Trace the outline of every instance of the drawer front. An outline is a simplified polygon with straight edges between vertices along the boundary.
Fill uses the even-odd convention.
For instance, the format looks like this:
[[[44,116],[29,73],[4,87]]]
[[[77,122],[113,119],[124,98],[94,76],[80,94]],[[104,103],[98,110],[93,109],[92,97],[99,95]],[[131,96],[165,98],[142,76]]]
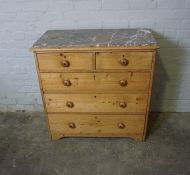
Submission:
[[[99,70],[105,69],[122,70],[150,70],[152,65],[152,52],[106,52],[102,53],[97,53],[96,56],[96,69]]]
[[[38,54],[37,56],[39,67],[40,72],[62,72],[72,70],[91,70],[92,68],[92,53],[55,53],[51,54]]]
[[[136,73],[130,72],[132,73],[42,73],[40,74],[41,78],[42,86],[44,91],[52,91],[50,90],[58,91],[62,91],[60,90],[67,91],[82,91],[86,90],[91,91],[103,91],[101,90],[109,91],[124,91],[128,90],[129,91],[148,91],[149,87],[150,77],[150,73]]]
[[[72,136],[135,136],[142,135],[143,133],[144,128],[145,116],[143,115],[83,115],[53,114],[48,114],[48,116],[50,128],[52,135],[57,135],[57,137]]]
[[[46,104],[47,112],[101,112],[106,112],[125,113],[145,113],[146,111],[148,94],[44,94]]]

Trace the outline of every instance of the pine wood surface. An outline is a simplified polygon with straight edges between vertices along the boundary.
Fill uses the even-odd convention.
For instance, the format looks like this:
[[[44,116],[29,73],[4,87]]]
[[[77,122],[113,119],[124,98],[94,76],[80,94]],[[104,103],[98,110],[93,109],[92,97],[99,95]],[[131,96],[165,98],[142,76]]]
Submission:
[[[48,112],[102,112],[107,112],[130,113],[128,112],[135,113],[145,113],[147,105],[148,94],[115,94],[111,93],[113,94],[44,94],[47,111]],[[73,107],[69,107],[67,106],[67,102],[71,102],[73,103]],[[125,107],[123,107],[119,106],[123,103],[125,103]]]
[[[158,47],[141,47],[125,48],[121,47],[119,48],[98,48],[89,48],[67,49],[63,48],[41,49],[34,49],[36,56],[36,63],[43,101],[51,138],[54,140],[64,137],[76,136],[79,137],[130,137],[140,141],[145,139],[147,127],[153,73],[155,58],[155,49]],[[119,122],[125,125],[123,129],[117,126]],[[120,81],[127,81],[126,85],[122,86]],[[69,61],[69,66],[65,67],[65,61]],[[75,127],[72,128],[74,122]],[[122,59],[125,59],[124,64]],[[68,108],[68,101],[70,106]]]
[[[42,73],[40,74],[42,86],[44,92],[53,91],[61,91],[63,92],[67,91],[72,93],[72,91],[109,91],[140,91],[144,91],[148,92],[149,88],[150,77],[150,73],[149,73],[127,72],[125,73]]]
[[[103,70],[112,69],[116,70],[118,69],[131,70],[129,69],[144,70],[149,70],[151,69],[152,61],[152,53],[150,52],[104,52],[102,53],[97,53],[96,56],[96,69],[105,69]],[[123,65],[119,62],[123,59],[127,59],[128,60],[128,64],[127,65]]]
[[[38,54],[38,60],[40,73],[42,71],[52,71],[56,72],[58,71],[77,70],[91,70],[92,68],[92,53],[53,53],[49,54]],[[65,60],[69,62],[69,67],[65,67],[64,68],[63,63]]]
[[[72,136],[84,136],[91,137],[89,136],[97,137],[106,136],[106,137],[113,136],[111,137],[116,136],[127,137],[131,136],[138,139],[143,133],[144,128],[145,116],[143,115],[92,115],[88,114],[84,115],[64,114],[48,114],[48,118],[50,123],[50,129],[52,133],[54,141],[55,140],[63,137]]]

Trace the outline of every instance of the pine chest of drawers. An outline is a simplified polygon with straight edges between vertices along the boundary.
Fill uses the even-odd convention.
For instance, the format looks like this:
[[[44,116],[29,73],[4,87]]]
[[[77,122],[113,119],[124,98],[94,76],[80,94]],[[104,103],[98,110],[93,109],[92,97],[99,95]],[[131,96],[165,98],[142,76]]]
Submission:
[[[32,49],[35,55],[36,64],[41,91],[46,117],[50,135],[54,141],[63,137],[130,137],[137,140],[144,141],[146,134],[146,130],[148,118],[150,97],[156,50],[158,46],[150,31],[141,29],[125,29],[109,30],[56,30],[48,31],[33,45]]]

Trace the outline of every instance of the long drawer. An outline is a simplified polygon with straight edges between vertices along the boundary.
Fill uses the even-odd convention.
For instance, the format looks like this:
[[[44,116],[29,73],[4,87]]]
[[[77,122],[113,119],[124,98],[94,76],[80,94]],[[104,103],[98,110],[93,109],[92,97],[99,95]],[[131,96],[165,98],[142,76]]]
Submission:
[[[40,72],[60,72],[76,70],[91,70],[92,68],[92,53],[45,53],[47,54],[41,53],[43,54],[37,54],[37,58]]]
[[[150,73],[138,73],[128,72],[126,73],[42,73],[40,74],[42,85],[43,90],[46,91],[74,91],[106,91],[148,91],[149,87],[150,77]]]
[[[150,70],[152,66],[152,52],[102,52],[104,53],[99,52],[101,53],[96,53],[96,69],[99,70],[109,70],[107,69],[116,70]]]
[[[95,112],[102,113],[106,112],[121,113],[145,113],[146,111],[147,104],[148,94],[44,94],[44,97],[46,105],[47,112]]]
[[[142,135],[143,133],[144,128],[145,116],[143,115],[86,115],[58,114],[48,114],[48,117],[50,129],[51,132],[54,137],[58,137],[56,139],[67,136],[97,136],[95,137],[102,136],[128,136],[137,137]]]

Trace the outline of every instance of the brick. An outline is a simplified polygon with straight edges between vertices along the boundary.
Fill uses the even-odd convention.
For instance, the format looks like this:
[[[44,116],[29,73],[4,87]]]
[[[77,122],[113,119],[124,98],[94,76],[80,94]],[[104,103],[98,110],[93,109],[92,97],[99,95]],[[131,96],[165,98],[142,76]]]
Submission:
[[[16,31],[11,33],[11,38],[14,40],[24,40],[25,38],[24,32],[22,31]]]
[[[156,20],[157,16],[155,12],[155,10],[149,9],[151,10],[147,9],[149,10],[130,10],[122,11],[118,11],[118,13],[115,13],[115,19],[126,20],[146,20],[144,19],[149,20]]]
[[[13,2],[15,1],[6,1],[2,3],[1,2],[0,11],[3,12],[7,12],[11,13],[20,12],[22,8],[22,6],[18,3]]]
[[[183,20],[181,25],[181,29],[185,29],[190,30],[190,20]]]
[[[129,26],[129,21],[127,20],[107,20],[102,22],[102,27],[105,29],[109,29],[109,28],[113,29],[128,28]]]
[[[116,0],[118,1],[112,0],[102,0],[102,9],[109,10],[122,10],[129,9],[129,4],[128,0]]]
[[[10,46],[13,50],[13,48],[18,49],[27,49],[31,46],[29,42],[30,41],[21,40],[17,40],[9,43],[9,48]]]
[[[14,55],[15,53],[15,51],[14,50],[6,49],[8,48],[4,49],[0,49],[0,56],[3,57],[9,57]]]
[[[190,15],[189,10],[181,9],[177,9],[173,10],[169,9],[162,9],[158,10],[154,12],[155,14],[155,16],[160,17],[157,19],[161,19],[174,20],[181,19],[179,20],[188,19],[190,18]]]
[[[36,11],[40,12],[45,11],[48,9],[49,5],[49,3],[44,1],[28,1],[26,2],[26,1],[19,4],[21,5],[19,5],[21,9],[21,11],[26,12],[32,12]]]
[[[49,11],[56,12],[56,11],[62,13],[60,12],[70,11],[74,9],[74,4],[73,2],[75,1],[71,0],[59,0],[53,1],[51,0],[48,4],[46,9],[45,11],[49,13]],[[46,4],[46,1],[44,1],[44,4]],[[48,12],[47,10],[48,8]]]
[[[38,22],[43,23],[49,23],[55,21],[59,21],[63,20],[64,14],[65,13],[59,10],[55,11],[49,11],[48,13],[46,12],[39,16],[38,17]]]
[[[78,10],[97,10],[101,8],[101,0],[78,0],[80,1],[76,0],[73,0],[75,9]]]
[[[156,23],[155,20],[130,20],[129,23],[129,27],[132,28],[152,28],[150,29],[155,28]]]
[[[190,0],[186,0],[185,5],[185,6],[187,9],[190,8]]]
[[[73,21],[69,20],[55,20],[51,22],[51,28],[54,29],[61,29],[59,30],[64,29],[77,29],[77,25],[76,21],[72,20]]]
[[[27,111],[35,112],[36,111],[43,112],[43,108],[42,105],[24,105],[24,110]]]
[[[12,98],[0,98],[0,105],[4,104],[5,105],[11,105],[16,104],[16,100]]]
[[[22,23],[24,22],[11,21],[13,22],[6,22],[1,25],[2,28],[4,28],[4,30],[9,31],[9,32],[13,30],[14,29],[16,29],[20,31],[35,31],[36,28],[36,24],[32,22],[28,22]],[[42,26],[41,27],[42,29]]]
[[[181,20],[158,20],[156,23],[156,29],[168,29],[166,30],[171,29],[175,29],[173,28],[177,29],[180,29],[181,27]]]
[[[142,0],[144,1],[140,0],[129,0],[129,3],[130,9],[136,10],[137,9],[146,9],[144,10],[149,9],[155,9],[156,7],[156,0]]]
[[[179,42],[179,46],[183,48],[190,48],[190,39],[181,39]]]
[[[188,30],[178,30],[174,33],[176,33],[176,38],[180,39],[178,40],[183,39],[190,39],[190,29]]]
[[[83,21],[87,20],[88,21],[92,20],[91,21],[95,20],[96,21],[101,19],[102,20],[106,20],[110,19],[115,20],[113,19],[118,19],[118,12],[114,13],[111,11],[68,11],[70,12],[65,12],[64,15],[64,20],[70,20]]]
[[[0,12],[0,19],[1,23],[6,22],[10,21],[8,22],[10,22],[16,19],[17,12],[16,14],[16,12],[14,13],[7,13],[3,12],[5,13]]]
[[[25,93],[19,93],[17,97],[16,96],[16,100],[17,104],[26,105],[39,104],[39,100],[40,101],[39,99],[40,95],[39,93],[37,94],[38,93],[31,94],[33,93],[29,93],[23,94]]]
[[[82,29],[97,29],[102,28],[102,24],[101,21],[97,21],[93,20],[94,21],[86,20],[84,21],[78,21],[76,22],[77,28]]]
[[[173,1],[169,0],[157,0],[157,4],[158,8],[165,9],[175,9],[184,8],[185,6],[185,0],[171,0]]]
[[[20,93],[22,92],[23,93],[34,93],[39,92],[39,87],[37,86],[23,86],[16,88],[16,91]]]
[[[36,40],[41,36],[43,32],[35,32],[37,31],[31,32],[27,31],[23,31],[23,32],[25,35],[25,39],[28,40]]]

